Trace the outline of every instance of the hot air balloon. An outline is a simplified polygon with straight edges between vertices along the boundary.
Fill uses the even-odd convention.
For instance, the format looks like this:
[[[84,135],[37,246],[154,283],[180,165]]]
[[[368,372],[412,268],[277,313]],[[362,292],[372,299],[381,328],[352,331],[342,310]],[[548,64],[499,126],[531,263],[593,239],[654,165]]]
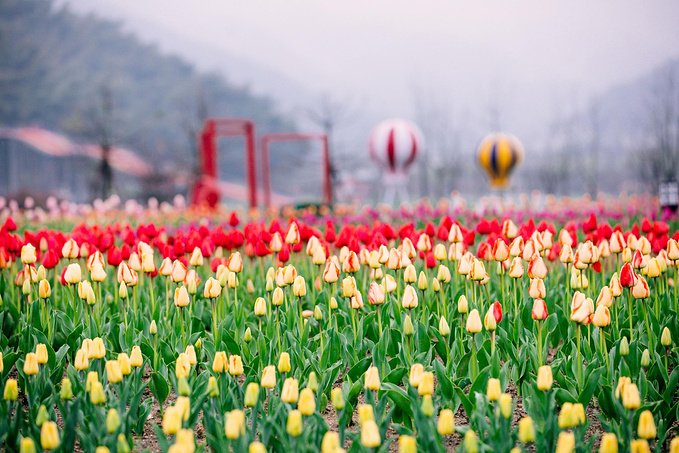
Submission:
[[[408,201],[406,188],[408,177],[408,169],[415,160],[419,152],[423,149],[424,139],[420,130],[414,123],[401,119],[389,119],[381,122],[374,127],[371,133],[369,141],[369,149],[371,157],[384,170],[383,177],[383,184],[385,188],[384,202],[392,205],[397,195],[401,201]]]
[[[523,157],[523,147],[519,140],[513,135],[506,133],[489,133],[480,143],[477,154],[479,164],[488,175],[490,184],[492,188],[503,189],[509,185],[509,177],[516,165],[520,163]]]

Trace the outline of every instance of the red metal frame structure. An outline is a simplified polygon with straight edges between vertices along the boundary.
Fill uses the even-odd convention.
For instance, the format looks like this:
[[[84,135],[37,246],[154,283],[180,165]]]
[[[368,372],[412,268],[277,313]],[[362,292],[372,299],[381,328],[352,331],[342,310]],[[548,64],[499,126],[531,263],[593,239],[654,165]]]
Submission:
[[[332,204],[332,189],[329,148],[329,142],[327,134],[323,133],[270,133],[261,135],[260,142],[260,149],[261,155],[264,201],[265,207],[269,208],[271,205],[271,184],[269,154],[269,143],[274,142],[311,141],[320,141],[322,149],[323,185],[323,203],[328,205]]]
[[[247,182],[249,203],[250,207],[257,207],[257,199],[256,169],[255,156],[255,125],[253,120],[237,118],[210,118],[205,121],[204,126],[198,137],[198,149],[200,157],[201,176],[194,186],[192,197],[192,204],[197,205],[206,204],[211,207],[215,207],[219,202],[221,194],[218,185],[218,163],[217,154],[218,146],[217,139],[221,137],[236,137],[241,136],[245,137],[245,149],[246,157],[245,170]]]

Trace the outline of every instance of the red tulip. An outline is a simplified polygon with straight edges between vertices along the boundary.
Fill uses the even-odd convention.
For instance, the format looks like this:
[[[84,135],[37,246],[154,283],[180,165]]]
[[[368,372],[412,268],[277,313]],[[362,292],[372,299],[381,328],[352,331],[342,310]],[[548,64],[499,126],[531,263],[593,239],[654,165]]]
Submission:
[[[620,274],[620,282],[622,286],[626,288],[632,288],[635,284],[637,279],[634,271],[630,263],[623,264]]]
[[[117,267],[121,263],[123,259],[122,254],[120,249],[119,249],[114,245],[108,249],[107,256],[107,261],[110,266]]]
[[[55,268],[59,261],[59,255],[53,250],[48,250],[45,254],[42,264],[46,269],[51,269]]]
[[[496,323],[500,323],[502,319],[503,316],[501,303],[497,301],[492,304],[491,305],[490,310],[492,313],[495,319]]]

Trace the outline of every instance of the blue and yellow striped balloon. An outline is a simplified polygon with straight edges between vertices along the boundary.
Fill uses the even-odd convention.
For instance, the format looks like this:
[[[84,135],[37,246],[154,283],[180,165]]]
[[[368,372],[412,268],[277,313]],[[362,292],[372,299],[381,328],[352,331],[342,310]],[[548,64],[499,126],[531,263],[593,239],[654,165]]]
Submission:
[[[520,163],[523,157],[523,148],[519,140],[511,134],[503,133],[492,133],[483,138],[479,146],[477,154],[479,163],[489,177],[491,187],[501,189],[507,187],[509,182],[509,176],[517,164]]]

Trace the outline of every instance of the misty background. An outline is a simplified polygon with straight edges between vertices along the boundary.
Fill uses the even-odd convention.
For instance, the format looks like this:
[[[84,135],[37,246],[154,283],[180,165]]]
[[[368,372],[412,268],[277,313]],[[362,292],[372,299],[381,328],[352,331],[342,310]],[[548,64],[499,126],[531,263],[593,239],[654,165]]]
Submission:
[[[256,119],[258,131],[330,131],[337,197],[343,200],[380,201],[380,168],[370,161],[367,146],[370,129],[382,119],[399,117],[414,121],[423,131],[427,146],[411,169],[410,195],[438,198],[456,190],[471,198],[488,193],[487,179],[476,163],[476,147],[485,134],[502,129],[520,138],[525,150],[524,162],[514,171],[511,193],[538,190],[559,195],[656,191],[658,181],[676,177],[679,155],[679,4],[670,1],[472,2],[342,1],[230,2],[215,0],[184,2],[117,0],[3,0],[0,4],[0,127],[37,126],[64,134],[76,140],[129,148],[154,165],[154,175],[139,180],[116,172],[113,189],[125,197],[168,197],[189,191],[197,170],[195,135],[206,116],[240,116]],[[79,162],[57,173],[50,170],[64,164],[60,157],[36,158],[32,168],[43,168],[45,185],[35,188],[34,175],[16,176],[17,162],[31,162],[33,151],[13,141],[0,139],[0,169],[16,169],[0,188],[1,195],[43,194],[54,190],[62,196],[85,200],[97,195],[96,163]],[[314,145],[280,144],[272,155],[273,190],[299,199],[320,197],[320,155]],[[237,138],[220,140],[220,177],[233,182],[244,182],[242,144]],[[83,184],[60,184],[79,177]]]

